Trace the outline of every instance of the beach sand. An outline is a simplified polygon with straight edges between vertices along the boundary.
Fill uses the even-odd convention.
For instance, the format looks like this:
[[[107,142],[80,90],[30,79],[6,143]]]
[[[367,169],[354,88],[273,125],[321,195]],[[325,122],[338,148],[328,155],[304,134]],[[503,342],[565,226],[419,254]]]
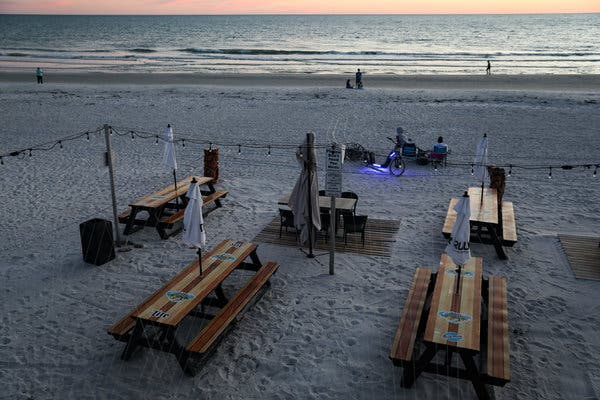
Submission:
[[[600,92],[598,76],[386,77],[364,77],[365,91],[342,89],[344,77],[230,76],[95,74],[55,74],[48,71],[45,85],[36,85],[31,74],[0,73],[0,109],[4,116],[0,140],[0,154],[109,124],[122,134],[134,129],[160,134],[170,122],[175,134],[234,146],[220,146],[220,187],[230,190],[223,207],[205,217],[209,249],[224,239],[251,240],[277,215],[277,200],[290,191],[299,173],[293,150],[244,148],[238,156],[237,143],[300,144],[307,130],[315,132],[318,143],[360,143],[382,155],[389,149],[387,138],[401,125],[420,147],[428,147],[442,134],[451,148],[450,163],[471,163],[478,139],[486,132],[490,139],[489,155],[491,163],[515,165],[506,186],[505,200],[514,202],[519,239],[504,262],[498,259],[492,246],[472,244],[472,255],[483,257],[484,275],[497,274],[507,277],[512,380],[504,388],[495,388],[496,399],[592,399],[600,397],[600,281],[575,279],[557,238],[557,232],[600,237],[600,178],[592,178],[593,169],[553,170],[522,169],[515,166],[600,163]],[[194,259],[194,252],[181,242],[181,235],[162,241],[150,227],[128,237],[145,247],[116,255],[117,259],[97,268],[82,261],[78,224],[94,217],[111,219],[109,176],[103,164],[104,138],[96,134],[44,152],[33,149],[32,157],[6,157],[0,169],[0,232],[2,308],[0,330],[0,398],[13,399],[192,399],[476,399],[470,382],[424,374],[411,389],[400,388],[401,369],[393,366],[388,356],[415,267],[437,265],[446,244],[441,230],[449,200],[477,183],[468,166],[450,165],[437,171],[409,161],[407,173],[398,179],[349,162],[344,165],[344,188],[360,194],[357,213],[401,222],[389,258],[337,253],[335,276],[329,276],[327,255],[308,260],[298,249],[259,243],[259,257],[282,264],[268,293],[246,313],[195,378],[185,376],[172,355],[142,348],[127,363],[119,359],[124,345],[107,334],[106,329]],[[121,211],[134,199],[170,183],[172,175],[161,166],[162,146],[126,134],[113,136],[116,164],[117,199]],[[177,146],[180,177],[203,173],[203,145]],[[226,291],[242,281],[233,277]]]

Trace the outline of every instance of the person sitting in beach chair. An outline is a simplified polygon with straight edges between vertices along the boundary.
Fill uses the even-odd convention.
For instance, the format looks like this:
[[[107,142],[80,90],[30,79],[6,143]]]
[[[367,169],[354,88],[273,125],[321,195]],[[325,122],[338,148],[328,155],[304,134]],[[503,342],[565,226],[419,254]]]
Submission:
[[[431,152],[428,155],[429,161],[437,165],[443,163],[445,167],[448,151],[448,145],[444,141],[442,136],[439,136],[437,141],[434,145]]]

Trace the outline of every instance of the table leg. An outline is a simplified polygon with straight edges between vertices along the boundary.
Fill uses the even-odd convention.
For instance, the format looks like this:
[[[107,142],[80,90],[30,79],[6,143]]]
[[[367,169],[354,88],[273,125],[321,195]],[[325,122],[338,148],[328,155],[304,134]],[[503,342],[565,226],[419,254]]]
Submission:
[[[224,307],[229,301],[225,295],[223,290],[222,287],[221,283],[219,283],[215,289],[215,293],[219,302],[220,307]]]
[[[216,190],[212,181],[211,181],[207,183],[208,189],[209,187],[209,193],[207,194],[211,194],[216,192]],[[222,207],[222,204],[219,198],[218,198],[214,200],[216,206],[218,207]]]
[[[423,371],[425,370],[427,366],[434,357],[438,351],[437,346],[433,345],[427,345],[426,349],[416,362],[414,362],[410,365],[404,367],[403,376],[401,385],[406,388],[410,388]]]
[[[466,368],[468,376],[472,383],[479,399],[480,400],[490,400],[490,397],[482,380],[472,356],[472,355],[461,352],[460,355],[463,362]]]
[[[250,255],[252,262],[257,268],[257,271],[261,266],[262,268],[262,264],[257,254],[256,250],[254,250]]]
[[[144,328],[142,322],[138,319],[129,339],[127,344],[120,358],[124,360],[129,360],[133,352],[137,346],[140,339],[143,333]]]
[[[136,216],[139,211],[136,207],[131,207],[131,211],[124,230],[124,235],[128,235],[133,232],[133,229],[135,224],[135,220]]]
[[[486,227],[491,237],[492,243],[495,248],[496,252],[498,256],[501,260],[505,260],[508,258],[505,253],[503,249],[502,243],[496,232],[496,227],[492,224],[486,224]]]

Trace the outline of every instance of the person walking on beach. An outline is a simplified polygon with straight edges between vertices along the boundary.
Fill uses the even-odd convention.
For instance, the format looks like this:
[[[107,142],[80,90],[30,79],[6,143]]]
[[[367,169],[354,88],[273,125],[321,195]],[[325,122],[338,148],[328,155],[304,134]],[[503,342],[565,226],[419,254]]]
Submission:
[[[39,84],[43,84],[43,72],[41,68],[39,66],[36,71],[37,83]]]
[[[361,89],[363,85],[362,84],[362,73],[360,69],[359,67],[355,75],[356,84],[356,88]]]
[[[486,75],[491,75],[491,62],[488,60],[487,62]]]

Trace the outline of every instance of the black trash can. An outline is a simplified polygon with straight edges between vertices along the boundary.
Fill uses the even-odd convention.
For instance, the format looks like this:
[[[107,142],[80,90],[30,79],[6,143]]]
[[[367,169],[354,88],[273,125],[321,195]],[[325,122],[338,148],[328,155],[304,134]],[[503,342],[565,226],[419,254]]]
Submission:
[[[84,261],[99,266],[115,258],[115,254],[112,225],[111,221],[95,218],[80,224],[80,231],[83,256]]]

